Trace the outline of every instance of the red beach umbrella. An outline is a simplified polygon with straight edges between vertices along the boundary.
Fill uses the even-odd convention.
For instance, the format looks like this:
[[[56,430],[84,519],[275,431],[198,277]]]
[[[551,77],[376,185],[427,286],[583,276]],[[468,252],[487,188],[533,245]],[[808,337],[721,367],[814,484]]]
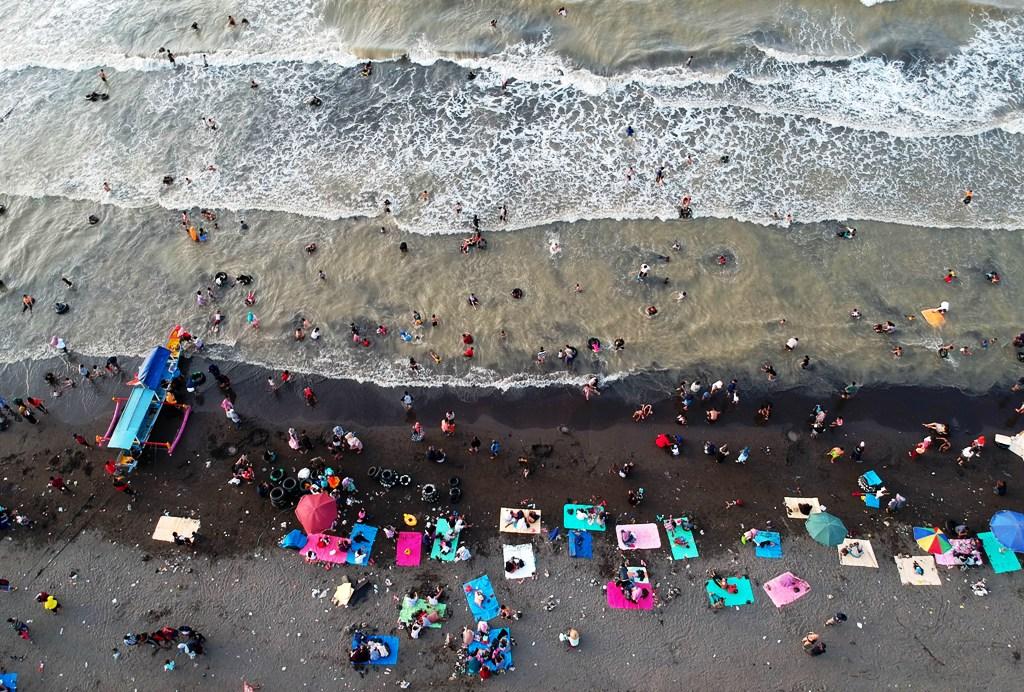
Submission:
[[[325,493],[303,495],[296,508],[295,513],[306,534],[320,533],[330,528],[337,516],[337,505],[335,499]]]

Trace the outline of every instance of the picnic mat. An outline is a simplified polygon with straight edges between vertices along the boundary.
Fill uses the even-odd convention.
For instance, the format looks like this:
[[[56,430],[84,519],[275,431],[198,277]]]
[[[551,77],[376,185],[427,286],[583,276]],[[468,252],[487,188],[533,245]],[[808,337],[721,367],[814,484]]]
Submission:
[[[571,530],[568,536],[568,548],[570,557],[585,559],[592,559],[593,554],[592,543],[592,537],[589,532],[580,530]]]
[[[596,506],[598,510],[600,514],[601,521],[594,520],[592,524],[587,518],[581,519],[576,518],[576,510],[581,509],[585,511],[589,510],[595,506],[582,504],[565,504],[563,511],[563,524],[566,529],[577,529],[591,531],[606,531],[606,517],[603,506]]]
[[[500,604],[495,594],[488,576],[485,574],[465,584],[463,588],[470,610],[477,621],[483,620],[488,621],[498,616],[500,609]],[[484,595],[484,603],[478,607],[474,601],[474,592],[479,589]]]
[[[373,526],[357,523],[353,527],[350,537],[351,545],[346,561],[349,564],[364,566],[368,564],[372,553],[372,547],[379,529]],[[366,553],[357,561],[356,557],[356,551],[361,548]]]
[[[781,537],[778,532],[770,531],[759,531],[754,539],[755,547],[755,556],[768,559],[781,559],[783,556],[783,550],[781,544]],[[769,543],[773,545],[766,545]]]
[[[508,669],[513,666],[513,658],[511,646],[511,637],[509,628],[502,627],[500,628],[492,629],[487,636],[487,641],[473,641],[467,648],[467,653],[473,656],[480,650],[489,651],[492,642],[497,643],[502,637],[506,638],[508,644],[499,662],[494,661],[490,655],[486,655],[483,665],[494,672]]]
[[[623,550],[656,549],[661,547],[660,533],[656,524],[652,523],[644,524],[620,524],[616,526],[616,536],[619,548]],[[631,546],[627,546],[624,541],[624,536],[626,532],[632,533],[636,540]]]
[[[339,564],[344,564],[347,560],[347,551],[343,549],[339,546],[339,537],[318,533],[309,535],[305,546],[301,551],[302,555],[307,559],[312,559],[324,562]],[[327,538],[327,544],[323,547],[318,547],[318,541],[322,535]]]
[[[396,550],[396,565],[404,567],[413,567],[420,566],[423,541],[422,532],[399,532],[397,535]]]
[[[169,516],[161,516],[158,520],[156,527],[152,536],[153,540],[168,542],[173,542],[173,533],[175,532],[184,537],[190,538],[199,531],[201,521],[192,519]]]
[[[938,585],[943,584],[938,574],[933,556],[929,556],[899,557],[894,558],[899,572],[902,584],[915,586]],[[913,562],[917,562],[924,571],[923,575],[916,574],[913,568]]]
[[[405,605],[404,598],[399,613],[399,622],[408,625],[412,623],[415,615],[421,611],[428,613],[437,613],[443,620],[447,610],[447,604],[439,603],[434,606],[429,605],[425,599],[419,598],[411,605]],[[436,622],[430,622],[428,619],[426,626],[432,628],[440,628],[444,625],[440,620]]]
[[[754,603],[754,595],[751,583],[747,577],[727,577],[725,583],[737,586],[738,592],[732,595],[717,585],[714,581],[709,579],[706,583],[706,590],[710,602],[713,606],[716,600],[722,600],[726,606],[741,606]]]
[[[506,562],[513,557],[517,557],[524,562],[524,566],[513,573],[505,572],[505,579],[520,579],[533,576],[536,572],[536,562],[532,544],[522,544],[520,545],[503,545],[503,559]]]
[[[844,556],[840,553],[840,561],[841,565],[873,568],[878,568],[878,563],[876,558],[870,541],[862,539],[854,539],[846,538],[844,542],[837,547],[837,552],[845,548],[849,549],[851,544],[859,543],[863,553],[860,557],[855,557],[849,554]]]
[[[278,546],[284,548],[297,550],[303,548],[306,544],[308,539],[305,533],[299,529],[294,529],[278,541]]]
[[[499,531],[503,532],[523,534],[540,534],[541,530],[541,511],[529,509],[509,508],[501,507],[499,515]],[[528,516],[536,515],[537,518],[530,523],[527,523],[526,519],[513,520],[511,516],[513,512],[522,511]]]
[[[17,691],[17,685],[18,673],[9,672],[8,673],[0,674],[0,680],[7,688],[13,692]]]
[[[635,565],[637,566],[627,566],[627,573],[630,580],[640,583],[650,583],[649,572],[645,566]]]
[[[864,503],[867,507],[875,509],[879,509],[881,505],[880,499],[873,493],[865,493],[861,498]]]
[[[383,635],[364,635],[362,639],[373,641],[378,641],[384,643],[388,648],[390,655],[386,658],[368,661],[367,665],[396,665],[398,661],[399,645],[399,639],[397,636]],[[359,636],[355,634],[352,639],[351,646],[353,649],[358,646]]]
[[[999,543],[992,532],[985,532],[977,534],[978,539],[981,540],[984,552],[987,556],[992,567],[995,573],[1003,573],[1017,571],[1021,569],[1021,565],[1019,560],[1013,551]]]
[[[665,529],[673,560],[690,559],[697,558],[699,555],[695,539],[692,532],[674,524],[671,520],[666,520],[663,525]]]
[[[806,519],[809,515],[800,512],[798,505],[805,503],[812,505],[812,509],[810,513],[822,512],[819,500],[815,497],[807,498],[784,497],[784,501],[788,518],[801,519]]]
[[[788,571],[764,583],[763,588],[777,608],[781,608],[792,603],[806,595],[810,590],[809,583]]]
[[[935,560],[936,564],[948,567],[959,567],[962,563],[954,555],[955,551],[964,554],[970,554],[972,543],[971,539],[948,539],[951,546],[950,550],[935,556]]]
[[[629,601],[623,594],[621,589],[616,585],[614,581],[609,581],[606,586],[607,603],[609,607],[616,609],[637,610],[649,610],[653,609],[654,603],[654,591],[648,584],[645,588],[647,589],[648,595],[639,599],[636,603]]]
[[[451,548],[448,553],[441,553],[441,537],[452,530],[448,521],[444,518],[439,518],[435,530],[435,537],[430,554],[430,558],[439,560],[443,562],[454,562],[456,550],[459,544],[459,536],[457,533],[451,543]]]

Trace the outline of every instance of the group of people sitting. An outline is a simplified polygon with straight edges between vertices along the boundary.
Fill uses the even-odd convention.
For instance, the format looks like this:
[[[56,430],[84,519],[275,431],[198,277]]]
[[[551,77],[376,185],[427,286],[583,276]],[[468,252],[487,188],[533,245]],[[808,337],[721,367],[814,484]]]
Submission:
[[[152,646],[154,650],[176,648],[186,654],[192,659],[205,653],[204,645],[205,637],[188,625],[177,627],[165,626],[154,632],[133,634],[129,633],[124,636],[123,642],[126,647],[134,647],[144,644]]]
[[[619,568],[617,576],[613,581],[615,587],[620,589],[624,599],[635,604],[651,595],[650,586],[645,567],[633,568],[632,574],[628,564],[624,561]]]
[[[350,662],[358,668],[390,657],[391,653],[390,648],[382,638],[371,635],[366,635],[358,631],[354,634],[354,645],[349,655]]]

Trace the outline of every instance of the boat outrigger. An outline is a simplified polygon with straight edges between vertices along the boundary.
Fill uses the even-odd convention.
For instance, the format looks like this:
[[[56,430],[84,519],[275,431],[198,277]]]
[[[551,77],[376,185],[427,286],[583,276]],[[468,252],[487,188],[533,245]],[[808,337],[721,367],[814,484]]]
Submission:
[[[156,346],[143,361],[136,377],[127,384],[133,388],[128,398],[114,397],[115,409],[111,422],[105,434],[97,439],[98,445],[120,450],[115,462],[120,473],[129,473],[134,470],[145,446],[164,447],[169,455],[173,453],[182,436],[191,411],[191,406],[177,402],[170,390],[172,381],[180,375],[179,362],[182,356],[182,341],[191,339],[181,326],[177,325],[171,332],[165,346]],[[183,411],[183,420],[172,442],[150,442],[149,437],[160,413],[165,404]]]

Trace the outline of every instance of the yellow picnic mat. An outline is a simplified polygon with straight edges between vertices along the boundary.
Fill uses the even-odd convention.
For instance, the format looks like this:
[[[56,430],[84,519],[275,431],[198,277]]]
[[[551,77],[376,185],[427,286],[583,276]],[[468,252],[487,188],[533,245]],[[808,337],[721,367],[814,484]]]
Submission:
[[[870,541],[863,539],[846,539],[837,548],[839,553],[840,563],[845,566],[849,566],[875,568],[879,567],[873,548]],[[856,552],[857,544],[862,552],[859,557],[855,557],[851,552]],[[847,554],[843,554],[845,548]]]
[[[178,533],[181,537],[190,538],[199,531],[201,521],[187,518],[168,516],[161,516],[158,521],[154,532],[152,536],[153,540],[168,542],[173,542],[173,533]]]

